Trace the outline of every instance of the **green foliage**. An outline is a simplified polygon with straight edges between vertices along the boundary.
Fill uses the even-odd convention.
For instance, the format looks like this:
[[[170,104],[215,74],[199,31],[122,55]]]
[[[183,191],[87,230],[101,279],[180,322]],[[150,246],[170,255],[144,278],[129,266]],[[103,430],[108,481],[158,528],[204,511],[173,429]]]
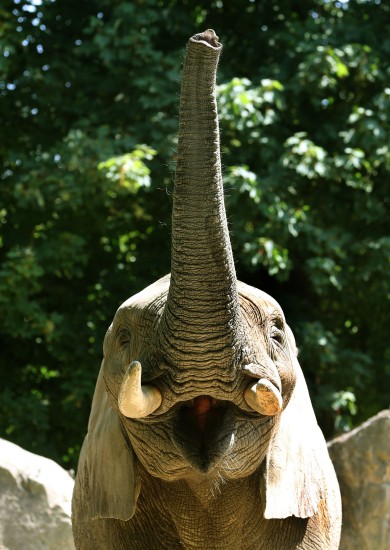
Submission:
[[[388,69],[385,59],[390,47],[390,41],[378,42],[377,27],[389,10],[381,2],[335,4],[318,2],[316,12],[308,11],[305,21],[292,18],[285,23],[294,37],[294,47],[283,51],[289,62],[266,63],[267,73],[251,80],[235,78],[219,87],[225,165],[236,164],[227,173],[231,221],[235,237],[235,254],[242,262],[238,269],[242,278],[248,277],[248,271],[253,270],[252,282],[270,291],[280,300],[295,331],[301,352],[301,360],[322,425],[328,435],[352,426],[356,415],[360,420],[381,408],[389,406],[388,349],[386,334],[389,321],[388,306],[390,285],[387,275],[390,257],[388,243],[389,226],[385,212],[388,205],[389,134]],[[281,43],[287,38],[286,29],[279,29],[270,40]],[[259,265],[266,268],[273,281],[261,275]],[[369,27],[359,25],[361,16],[370,22]],[[264,81],[274,91],[273,95],[264,86]],[[284,284],[275,284],[275,278]]]
[[[390,259],[388,171],[390,166],[389,140],[390,98],[388,57],[390,53],[389,8],[382,0],[338,2],[320,0],[224,1],[96,0],[5,0],[0,8],[0,104],[2,124],[0,190],[0,428],[4,437],[74,468],[85,429],[101,355],[102,339],[117,307],[126,298],[169,271],[170,210],[181,62],[187,37],[206,28],[215,28],[224,45],[218,88],[225,179],[232,238],[239,278],[272,293],[283,306],[300,348],[300,358],[321,424],[327,435],[347,428],[390,404],[390,349],[388,340],[390,285],[388,276]]]

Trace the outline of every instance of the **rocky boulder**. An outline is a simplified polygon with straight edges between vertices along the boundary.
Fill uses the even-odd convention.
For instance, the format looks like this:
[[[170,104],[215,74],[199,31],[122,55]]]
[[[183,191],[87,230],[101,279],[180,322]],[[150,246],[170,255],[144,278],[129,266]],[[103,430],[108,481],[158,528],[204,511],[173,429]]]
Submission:
[[[343,506],[343,523],[340,550],[390,550],[390,409],[383,411],[355,429],[332,440],[328,445],[330,455],[335,467],[341,490]]]
[[[53,461],[26,451],[16,445],[4,440],[0,439],[0,548],[6,550],[73,550],[74,546],[71,527],[71,500],[74,482],[70,475]]]

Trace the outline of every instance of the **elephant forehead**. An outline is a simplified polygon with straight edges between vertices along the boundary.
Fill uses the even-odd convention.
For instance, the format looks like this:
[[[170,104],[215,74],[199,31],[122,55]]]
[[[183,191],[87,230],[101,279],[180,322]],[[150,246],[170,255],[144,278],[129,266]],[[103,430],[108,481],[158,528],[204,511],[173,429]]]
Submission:
[[[239,295],[243,298],[249,300],[257,306],[263,313],[267,315],[271,315],[276,312],[280,315],[284,322],[285,321],[284,314],[282,309],[279,303],[271,296],[265,292],[258,289],[252,286],[246,284],[238,280],[237,285]]]
[[[120,316],[130,311],[135,314],[138,312],[142,314],[147,310],[153,309],[154,313],[158,315],[162,310],[166,301],[170,284],[170,273],[150,285],[138,293],[127,299],[119,308],[117,314]],[[284,315],[280,304],[271,296],[265,292],[237,280],[237,288],[239,295],[245,299],[249,300],[257,306],[265,315],[270,315],[278,311],[284,321]]]
[[[156,308],[156,312],[164,306],[169,289],[170,275],[166,275],[166,276],[158,280],[141,291],[128,299],[120,306],[118,313],[121,314],[128,310],[137,311],[137,310],[141,312],[146,310],[153,306]]]

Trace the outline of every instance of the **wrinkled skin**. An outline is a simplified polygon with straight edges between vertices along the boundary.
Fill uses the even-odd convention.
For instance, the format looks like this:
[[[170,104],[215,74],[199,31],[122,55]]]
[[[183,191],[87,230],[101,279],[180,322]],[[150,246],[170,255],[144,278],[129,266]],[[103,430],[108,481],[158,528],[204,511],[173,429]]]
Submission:
[[[191,38],[183,71],[178,157],[175,181],[172,240],[172,273],[125,302],[118,310],[104,341],[104,357],[96,387],[87,434],[81,453],[73,500],[73,527],[77,549],[205,549],[244,550],[338,549],[342,511],[337,481],[322,434],[318,427],[297,356],[295,341],[278,303],[271,297],[236,280],[224,208],[215,95],[215,74],[221,46],[212,30]],[[125,382],[136,361],[142,377],[143,394],[136,384]],[[148,409],[137,409],[143,395],[148,395]],[[275,408],[269,408],[267,398]]]

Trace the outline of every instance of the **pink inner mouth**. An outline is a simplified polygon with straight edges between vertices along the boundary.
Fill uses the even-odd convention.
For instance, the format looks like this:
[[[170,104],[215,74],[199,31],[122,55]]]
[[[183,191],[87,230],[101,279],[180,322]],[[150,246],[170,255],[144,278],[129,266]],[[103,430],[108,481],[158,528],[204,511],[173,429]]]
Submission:
[[[200,429],[203,431],[205,427],[208,416],[208,414],[216,404],[216,400],[208,396],[200,396],[195,398],[194,398],[191,404],[191,411],[195,418]]]
[[[177,407],[174,419],[174,429],[172,433],[175,444],[186,459],[194,468],[204,473],[212,470],[221,460],[231,446],[232,436],[236,429],[232,413],[232,406],[226,401],[222,401],[208,395],[199,395],[191,399],[183,402],[181,406]]]

